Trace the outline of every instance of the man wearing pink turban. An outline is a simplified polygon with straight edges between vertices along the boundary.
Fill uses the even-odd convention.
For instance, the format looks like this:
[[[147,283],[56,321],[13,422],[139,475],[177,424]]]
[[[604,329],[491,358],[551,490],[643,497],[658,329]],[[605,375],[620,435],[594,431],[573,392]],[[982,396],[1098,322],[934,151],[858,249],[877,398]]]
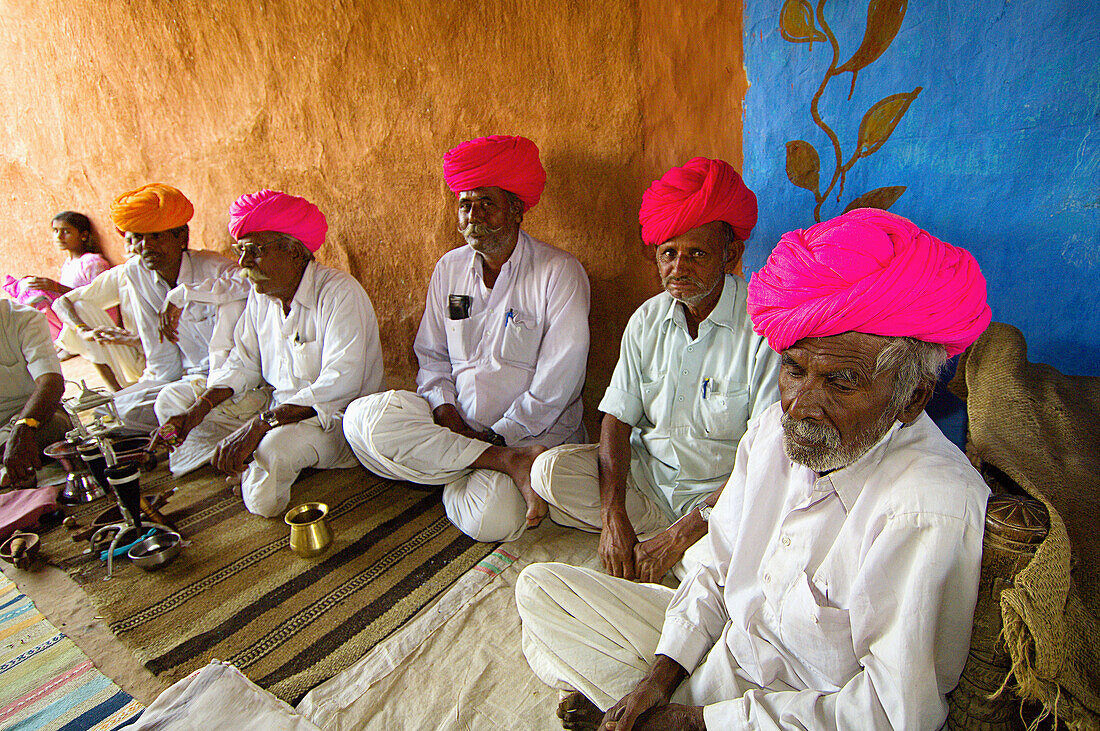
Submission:
[[[530,236],[519,227],[526,213],[539,202],[546,178],[535,143],[521,136],[490,136],[463,143],[444,155],[444,179],[457,199],[458,228],[468,245],[450,251],[438,261],[429,283],[426,307],[413,347],[419,361],[418,392],[392,391],[360,399],[348,407],[344,431],[359,460],[371,471],[387,477],[443,486],[442,500],[450,520],[466,534],[480,541],[512,541],[542,520],[548,507],[530,487],[530,467],[534,457],[548,447],[585,440],[581,398],[588,351],[589,284],[577,258]]]
[[[207,462],[240,483],[242,499],[250,512],[266,517],[281,516],[289,501],[292,483],[306,467],[331,468],[354,466],[355,460],[341,430],[342,411],[356,398],[379,390],[383,382],[383,365],[377,323],[372,303],[360,284],[350,275],[315,262],[314,253],[324,242],[328,222],[316,206],[303,198],[269,190],[242,196],[231,205],[229,230],[236,240],[233,248],[252,290],[233,336],[232,352],[205,382],[193,382],[164,389],[156,403],[162,425],[155,440],[170,447],[172,474],[180,475]],[[209,293],[218,298],[220,289],[232,289],[238,280],[224,280]]]
[[[681,167],[673,167],[644,193],[639,216],[644,241],[655,248],[656,262],[665,291],[647,301],[632,315],[622,339],[620,359],[599,408],[603,416],[599,445],[565,445],[539,456],[532,472],[533,489],[554,508],[550,515],[562,524],[600,533],[599,555],[610,575],[657,583],[670,568],[681,574],[693,559],[688,550],[707,532],[707,517],[733,467],[736,448],[749,420],[775,402],[778,358],[753,331],[745,307],[746,281],[726,271],[739,271],[742,251],[757,218],[756,198],[728,162],[697,157]]]
[[[540,563],[520,574],[516,590],[528,660],[545,681],[578,690],[565,703],[575,714],[617,723],[618,727],[653,728],[940,728],[947,716],[945,693],[956,685],[967,657],[980,568],[987,488],[965,456],[941,433],[924,411],[946,358],[973,343],[990,319],[984,281],[970,253],[941,242],[900,216],[877,210],[855,210],[826,223],[786,234],[749,286],[748,307],[756,330],[781,352],[780,400],[752,422],[739,446],[735,468],[711,515],[707,557],[675,592],[660,586],[638,585],[569,566]],[[586,622],[585,617],[632,617],[630,623]]]

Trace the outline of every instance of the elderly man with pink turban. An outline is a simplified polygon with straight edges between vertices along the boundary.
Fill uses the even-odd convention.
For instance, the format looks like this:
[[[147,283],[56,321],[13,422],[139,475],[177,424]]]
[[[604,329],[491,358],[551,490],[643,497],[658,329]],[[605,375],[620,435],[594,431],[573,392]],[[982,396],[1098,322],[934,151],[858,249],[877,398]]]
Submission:
[[[102,321],[84,321],[95,307],[103,309],[122,304],[127,324],[135,328],[137,333],[110,331],[104,338],[138,338],[145,357],[145,368],[138,382],[115,393],[115,405],[126,429],[146,434],[158,427],[154,403],[163,386],[186,378],[203,377],[228,354],[233,327],[242,310],[247,290],[239,288],[218,300],[188,303],[177,321],[172,337],[165,338],[159,324],[171,292],[191,288],[202,289],[204,284],[227,275],[236,269],[232,261],[211,251],[191,250],[188,224],[194,213],[194,206],[181,191],[171,185],[151,183],[118,196],[111,205],[111,218],[117,230],[125,236],[127,247],[136,254],[114,271],[105,272],[85,287],[74,290],[54,302],[54,310],[62,320],[90,338],[92,327]]]
[[[646,301],[631,317],[622,338],[620,358],[600,406],[603,416],[599,445],[565,445],[537,457],[532,473],[533,489],[549,503],[551,517],[564,525],[600,532],[599,556],[606,570],[614,576],[657,583],[671,568],[680,576],[693,559],[692,548],[707,531],[707,517],[733,467],[736,447],[749,419],[760,414],[777,399],[778,357],[753,330],[746,311],[746,281],[738,275],[744,244],[757,220],[756,198],[728,162],[697,157],[681,167],[673,167],[644,193],[639,215],[644,242],[655,249],[657,267],[665,291]]]
[[[827,222],[786,234],[749,285],[748,308],[755,328],[782,357],[779,401],[753,421],[738,448],[735,468],[710,517],[707,558],[673,591],[662,586],[637,584],[561,564],[535,564],[520,575],[516,589],[526,657],[541,680],[571,691],[558,710],[572,728],[661,729],[768,729],[939,729],[947,717],[946,693],[956,685],[966,659],[979,577],[987,487],[963,454],[947,440],[924,411],[943,364],[978,338],[991,319],[984,280],[972,255],[883,210],[857,209]]]
[[[203,389],[183,383],[163,390],[156,406],[163,423],[154,440],[185,456],[172,466],[175,475],[209,461],[240,484],[242,498],[248,511],[266,517],[280,516],[288,504],[293,483],[303,468],[349,468],[356,463],[341,430],[342,411],[356,398],[379,390],[383,382],[383,364],[376,317],[368,295],[352,276],[315,262],[314,253],[324,242],[328,223],[316,206],[303,198],[269,190],[241,196],[230,208],[229,232],[236,240],[233,249],[252,289],[233,337],[232,351],[219,367],[212,369]],[[258,391],[264,395],[259,401],[240,398]]]
[[[468,244],[447,253],[438,261],[429,283],[426,306],[413,347],[420,365],[416,392],[393,391],[362,399],[349,406],[344,431],[361,462],[375,474],[443,487],[442,499],[449,519],[466,534],[480,541],[512,541],[542,520],[548,507],[530,488],[530,467],[534,457],[547,447],[584,440],[581,396],[589,344],[589,283],[578,259],[530,236],[519,227],[526,213],[538,203],[546,178],[535,143],[522,136],[490,136],[469,141],[449,151],[444,158],[444,179],[458,201],[458,228]]]

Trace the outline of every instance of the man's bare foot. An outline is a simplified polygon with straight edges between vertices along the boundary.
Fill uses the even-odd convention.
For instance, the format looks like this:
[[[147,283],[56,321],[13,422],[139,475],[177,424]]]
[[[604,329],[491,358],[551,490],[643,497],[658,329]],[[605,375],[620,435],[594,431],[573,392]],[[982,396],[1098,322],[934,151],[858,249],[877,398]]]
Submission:
[[[567,729],[587,731],[595,731],[599,726],[604,714],[598,707],[578,691],[573,691],[564,697],[560,702],[557,709],[557,715],[562,721],[563,728]]]
[[[506,463],[511,462],[514,466],[507,472],[516,484],[527,504],[526,525],[529,528],[537,527],[548,514],[548,506],[544,499],[535,492],[531,485],[531,470],[534,460],[547,448],[540,446],[530,446],[530,447],[510,449],[505,459]]]

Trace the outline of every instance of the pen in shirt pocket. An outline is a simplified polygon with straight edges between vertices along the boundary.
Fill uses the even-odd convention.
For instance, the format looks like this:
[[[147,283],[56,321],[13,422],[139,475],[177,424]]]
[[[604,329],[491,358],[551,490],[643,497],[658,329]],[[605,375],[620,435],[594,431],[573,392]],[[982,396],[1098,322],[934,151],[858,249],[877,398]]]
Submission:
[[[702,393],[702,399],[707,399],[708,389],[711,384],[711,378],[703,378],[701,389]]]
[[[516,315],[514,309],[509,308],[505,315],[505,321],[504,323],[506,327],[510,320],[514,321]]]

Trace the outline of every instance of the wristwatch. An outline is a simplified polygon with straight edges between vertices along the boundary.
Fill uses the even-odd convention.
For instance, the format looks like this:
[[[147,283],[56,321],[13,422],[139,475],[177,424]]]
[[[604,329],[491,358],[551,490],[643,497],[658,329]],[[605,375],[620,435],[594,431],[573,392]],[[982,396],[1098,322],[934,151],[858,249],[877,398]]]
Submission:
[[[25,425],[30,428],[35,429],[39,429],[40,423],[38,420],[31,417],[26,417],[16,420],[13,424],[13,426]]]
[[[276,415],[273,410],[265,410],[259,414],[260,419],[273,429],[281,425]]]
[[[713,510],[713,507],[709,505],[705,503],[700,504],[698,508],[698,512],[700,516],[704,521],[709,523],[709,519]]]
[[[507,446],[505,438],[491,429],[487,429],[488,442],[496,446],[503,447]]]

